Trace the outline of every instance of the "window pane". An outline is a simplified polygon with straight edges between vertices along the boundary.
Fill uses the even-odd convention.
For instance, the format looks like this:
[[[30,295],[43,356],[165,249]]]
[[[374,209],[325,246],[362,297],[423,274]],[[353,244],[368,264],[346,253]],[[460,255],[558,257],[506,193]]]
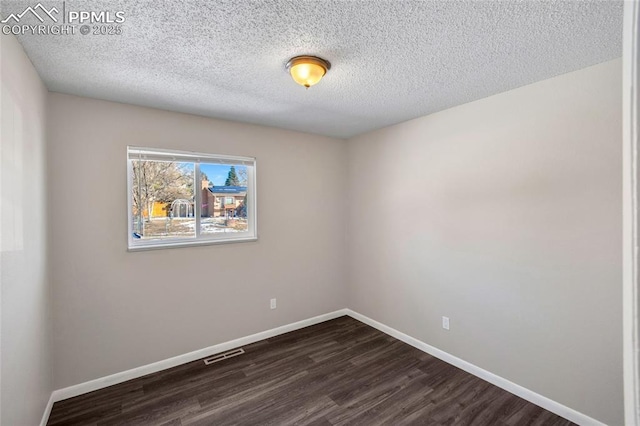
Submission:
[[[140,160],[132,160],[133,175],[131,184],[132,210],[133,219],[131,232],[134,238],[143,240],[158,239],[195,238],[194,183],[194,163]]]
[[[201,232],[202,236],[224,233],[231,233],[244,232],[248,230],[247,213],[247,167],[239,165],[219,164],[210,164],[200,163],[202,200],[201,221]]]

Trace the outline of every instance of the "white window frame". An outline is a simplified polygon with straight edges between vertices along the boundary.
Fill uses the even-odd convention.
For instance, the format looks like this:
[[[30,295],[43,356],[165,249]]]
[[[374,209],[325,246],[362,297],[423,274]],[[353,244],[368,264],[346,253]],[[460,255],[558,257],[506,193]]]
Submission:
[[[127,146],[127,208],[128,214],[127,231],[128,251],[134,251],[218,244],[257,241],[257,201],[256,178],[256,159],[252,157],[233,156],[151,148]],[[135,239],[132,234],[133,214],[132,196],[133,182],[133,161],[139,159],[166,161],[176,161],[194,163],[194,176],[195,238],[150,239]],[[200,186],[201,177],[200,168],[200,163],[242,165],[247,166],[247,196],[249,200],[247,211],[247,231],[230,233],[220,233],[201,235],[200,230],[201,225],[202,193]]]

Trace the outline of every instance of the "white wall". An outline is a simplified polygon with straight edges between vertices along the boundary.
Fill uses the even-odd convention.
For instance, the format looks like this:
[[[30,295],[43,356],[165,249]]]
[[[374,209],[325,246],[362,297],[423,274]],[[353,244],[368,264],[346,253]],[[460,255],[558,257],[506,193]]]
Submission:
[[[47,272],[47,217],[45,155],[46,90],[21,46],[13,36],[0,35],[1,86],[0,95],[1,104],[0,185],[1,192],[0,223],[1,336],[0,343],[1,408],[0,425],[34,425],[39,423],[52,390],[49,291]]]
[[[621,326],[621,61],[615,60],[357,137],[349,142],[349,276],[350,290],[349,307],[525,387],[611,425],[623,425]],[[451,331],[441,329],[441,316],[451,317]]]
[[[346,307],[344,226],[346,165],[346,142],[342,140],[52,93],[49,98],[49,187],[51,202],[49,210],[52,226],[51,262],[52,266],[55,346],[54,351],[55,388],[65,387]],[[257,157],[258,223],[259,241],[255,242],[127,253],[126,145],[140,146]],[[269,298],[278,298],[278,309],[269,310]]]

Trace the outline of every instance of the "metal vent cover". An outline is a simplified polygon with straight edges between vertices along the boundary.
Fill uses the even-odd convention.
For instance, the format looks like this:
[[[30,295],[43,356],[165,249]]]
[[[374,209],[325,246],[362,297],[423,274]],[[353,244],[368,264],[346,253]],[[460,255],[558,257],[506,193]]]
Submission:
[[[244,354],[245,352],[242,348],[238,348],[230,351],[212,356],[204,359],[205,366],[206,365],[210,365],[221,361],[230,358]]]

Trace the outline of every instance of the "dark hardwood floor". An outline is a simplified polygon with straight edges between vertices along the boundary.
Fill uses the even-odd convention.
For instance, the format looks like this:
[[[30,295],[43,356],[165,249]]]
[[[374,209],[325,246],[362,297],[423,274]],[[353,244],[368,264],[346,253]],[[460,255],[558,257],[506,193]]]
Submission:
[[[461,370],[420,351],[349,317],[343,317],[245,346],[245,354],[207,366],[200,360],[107,388],[55,403],[47,425],[172,425],[428,425],[568,425],[572,423]]]

